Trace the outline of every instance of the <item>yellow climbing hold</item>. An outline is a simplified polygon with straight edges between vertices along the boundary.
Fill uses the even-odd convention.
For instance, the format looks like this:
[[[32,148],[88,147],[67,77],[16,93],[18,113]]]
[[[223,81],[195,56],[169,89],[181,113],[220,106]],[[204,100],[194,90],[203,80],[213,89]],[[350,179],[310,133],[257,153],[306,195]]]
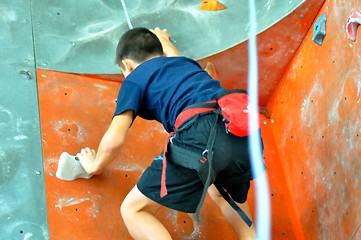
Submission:
[[[226,6],[216,0],[203,0],[200,5],[200,9],[202,10],[215,11],[222,10],[226,9]]]

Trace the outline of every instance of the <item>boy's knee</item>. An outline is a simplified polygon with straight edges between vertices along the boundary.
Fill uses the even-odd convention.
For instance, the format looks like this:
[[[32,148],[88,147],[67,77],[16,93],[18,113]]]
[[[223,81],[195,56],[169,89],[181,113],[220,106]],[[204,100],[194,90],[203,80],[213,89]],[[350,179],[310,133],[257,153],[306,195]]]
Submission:
[[[134,218],[134,215],[143,210],[144,204],[141,200],[138,195],[138,191],[135,189],[132,190],[132,191],[128,193],[128,194],[123,201],[120,207],[120,212],[124,222],[130,221],[133,216]]]
[[[124,222],[125,222],[126,224],[129,219],[130,216],[131,218],[132,212],[132,208],[131,203],[126,199],[128,198],[125,198],[120,207],[120,212]]]
[[[145,213],[153,215],[157,214],[156,213],[159,209],[161,205],[151,200],[145,196],[135,187],[128,194],[125,198],[120,207],[120,212],[124,222],[127,224],[135,220],[139,214],[143,214]]]
[[[126,212],[125,213],[126,208],[124,202],[125,201],[123,201],[120,206],[120,213],[122,217]]]

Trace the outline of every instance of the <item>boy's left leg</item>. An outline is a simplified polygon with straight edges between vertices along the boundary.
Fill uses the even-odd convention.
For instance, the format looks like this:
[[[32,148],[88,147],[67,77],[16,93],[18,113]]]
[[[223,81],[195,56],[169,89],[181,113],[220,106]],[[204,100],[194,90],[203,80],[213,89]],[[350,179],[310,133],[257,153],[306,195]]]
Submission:
[[[136,186],[128,193],[121,206],[121,214],[123,218],[125,224],[131,236],[135,239],[139,239],[144,240],[151,239],[168,240],[172,239],[168,231],[162,224],[155,216],[161,206],[161,205],[143,195]]]

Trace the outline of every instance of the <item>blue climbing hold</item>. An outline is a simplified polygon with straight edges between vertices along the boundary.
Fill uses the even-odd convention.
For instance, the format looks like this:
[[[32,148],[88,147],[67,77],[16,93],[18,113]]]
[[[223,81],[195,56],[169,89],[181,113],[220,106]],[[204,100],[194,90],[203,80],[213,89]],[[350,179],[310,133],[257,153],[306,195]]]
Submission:
[[[319,18],[314,25],[314,32],[312,40],[316,43],[321,46],[323,42],[323,40],[326,35],[326,21],[327,19],[326,14],[322,14]]]

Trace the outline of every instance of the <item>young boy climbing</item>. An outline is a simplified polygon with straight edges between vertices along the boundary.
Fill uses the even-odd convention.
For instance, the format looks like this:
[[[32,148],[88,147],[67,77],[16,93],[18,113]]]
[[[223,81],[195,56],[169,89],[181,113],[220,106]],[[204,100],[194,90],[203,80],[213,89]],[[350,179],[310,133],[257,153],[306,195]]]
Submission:
[[[239,137],[229,133],[220,113],[216,111],[214,99],[225,92],[218,81],[213,79],[196,61],[180,56],[176,48],[171,42],[167,31],[158,29],[135,28],[128,31],[120,38],[116,51],[116,61],[125,77],[120,89],[112,122],[101,140],[97,152],[87,147],[77,154],[83,167],[88,174],[100,174],[103,170],[119,153],[134,119],[139,116],[145,119],[160,121],[169,135],[164,152],[152,162],[142,175],[134,188],[128,193],[121,206],[121,215],[130,234],[134,239],[171,239],[171,235],[155,215],[162,206],[189,213],[198,212],[207,190],[211,198],[218,206],[235,231],[239,239],[255,239],[255,232],[253,226],[249,227],[229,201],[236,201],[238,206],[250,217],[250,213],[247,202],[247,195],[252,178],[249,159],[247,136]]]

